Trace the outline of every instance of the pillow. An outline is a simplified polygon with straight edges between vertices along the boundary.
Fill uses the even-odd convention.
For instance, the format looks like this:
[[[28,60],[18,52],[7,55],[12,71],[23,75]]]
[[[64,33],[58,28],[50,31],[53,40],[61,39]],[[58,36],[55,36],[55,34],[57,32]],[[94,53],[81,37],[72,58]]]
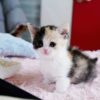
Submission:
[[[31,58],[36,58],[37,56],[37,54],[33,48],[32,44],[20,38],[12,36],[12,35],[5,33],[0,33],[0,56],[19,56]]]

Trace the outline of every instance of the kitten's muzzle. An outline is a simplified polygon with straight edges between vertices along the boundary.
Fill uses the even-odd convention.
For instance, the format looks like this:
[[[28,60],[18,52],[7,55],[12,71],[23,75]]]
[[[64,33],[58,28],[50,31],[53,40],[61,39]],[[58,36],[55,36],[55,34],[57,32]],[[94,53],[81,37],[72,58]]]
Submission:
[[[46,55],[50,54],[49,53],[48,49],[43,49],[44,54]]]

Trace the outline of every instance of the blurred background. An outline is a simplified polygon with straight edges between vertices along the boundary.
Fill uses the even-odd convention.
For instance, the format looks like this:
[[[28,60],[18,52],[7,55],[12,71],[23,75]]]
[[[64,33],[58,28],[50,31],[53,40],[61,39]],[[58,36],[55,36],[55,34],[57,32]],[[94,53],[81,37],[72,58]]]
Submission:
[[[41,26],[50,24],[54,25],[59,26],[66,24],[69,26],[69,33],[70,37],[69,41],[71,46],[78,46],[80,49],[85,50],[95,50],[100,49],[100,41],[99,43],[100,37],[100,14],[98,10],[100,9],[100,0],[0,0],[0,32],[5,33],[5,32],[10,33],[16,26],[16,25],[24,23],[29,22],[36,26],[40,27]],[[22,33],[22,38],[28,41],[30,41],[30,36],[26,31],[23,35]]]
[[[0,3],[1,7],[0,9],[1,11],[0,18],[1,16],[0,20],[1,18],[0,26],[1,24],[0,32],[6,32],[10,33],[16,26],[18,24],[29,22],[36,26],[51,25],[53,25],[60,26],[64,24],[69,24],[67,25],[71,26],[72,7],[73,3],[72,5],[73,0],[0,0],[1,1]],[[29,34],[25,33],[22,36],[25,40],[30,41],[30,38]]]
[[[33,25],[40,26],[40,17],[41,11],[40,13],[41,9],[41,0],[20,0],[21,6],[29,22],[31,22]]]

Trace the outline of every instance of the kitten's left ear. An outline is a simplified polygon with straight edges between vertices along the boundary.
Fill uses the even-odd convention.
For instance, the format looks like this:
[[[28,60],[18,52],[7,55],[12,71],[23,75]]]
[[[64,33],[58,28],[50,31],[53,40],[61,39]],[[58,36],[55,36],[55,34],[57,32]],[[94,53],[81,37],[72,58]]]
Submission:
[[[69,38],[69,26],[68,25],[64,25],[60,27],[59,26],[58,30],[61,35],[62,35],[64,39]]]

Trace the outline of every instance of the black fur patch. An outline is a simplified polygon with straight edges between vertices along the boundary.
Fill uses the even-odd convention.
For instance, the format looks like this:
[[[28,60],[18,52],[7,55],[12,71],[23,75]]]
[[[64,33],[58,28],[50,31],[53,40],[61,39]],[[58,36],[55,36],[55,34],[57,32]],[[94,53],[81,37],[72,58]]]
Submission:
[[[72,59],[73,65],[70,71],[69,76],[71,79],[71,83],[76,84],[81,82],[85,82],[95,77],[96,77],[96,70],[95,66],[96,64],[97,58],[91,59],[93,58],[90,58],[86,55],[82,53],[79,49],[74,49],[70,47],[69,49],[68,49],[71,55],[72,55]],[[81,60],[84,60],[84,62],[81,66],[77,64],[79,63],[78,62]],[[82,68],[83,67],[85,68]]]
[[[33,45],[35,49],[41,48],[43,45],[43,38],[45,35],[45,29],[48,27],[52,30],[54,30],[58,27],[50,25],[49,25],[48,26],[44,26],[39,29],[38,29],[33,41]]]

